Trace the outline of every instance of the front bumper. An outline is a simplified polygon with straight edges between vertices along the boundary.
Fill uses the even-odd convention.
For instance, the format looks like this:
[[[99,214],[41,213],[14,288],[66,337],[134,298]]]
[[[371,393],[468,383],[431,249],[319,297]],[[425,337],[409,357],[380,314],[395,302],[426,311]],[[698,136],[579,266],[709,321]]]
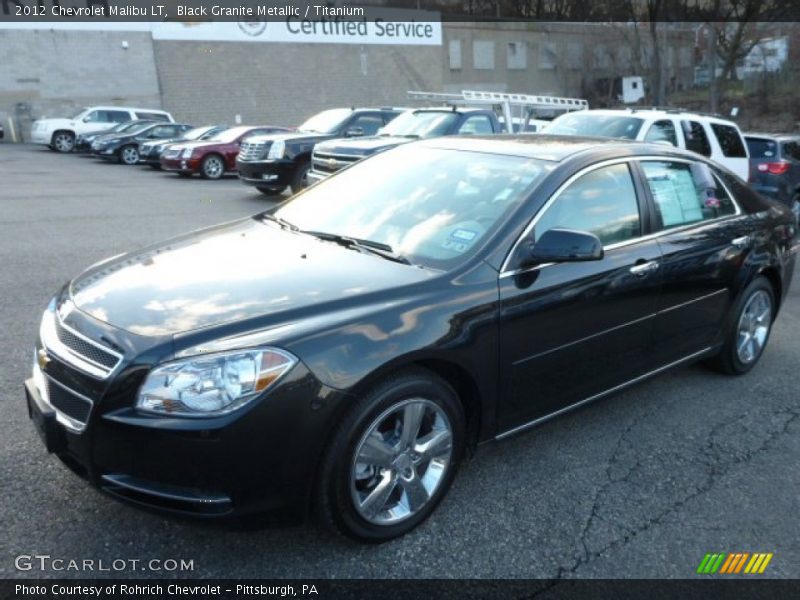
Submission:
[[[52,132],[45,130],[38,130],[34,129],[31,133],[31,141],[36,144],[45,145],[50,145],[52,137]]]
[[[293,161],[287,160],[252,161],[245,162],[237,160],[237,164],[238,174],[241,181],[246,184],[256,186],[263,186],[279,188],[285,187],[291,185],[296,165]]]
[[[146,154],[140,154],[139,160],[139,164],[146,165],[161,167],[161,155],[152,149],[151,151]]]
[[[233,414],[210,419],[184,419],[140,413],[133,408],[134,396],[147,371],[128,376],[132,367],[123,365],[118,381],[111,381],[94,404],[84,429],[76,432],[65,424],[36,381],[42,382],[42,373],[49,379],[64,380],[71,368],[54,356],[39,376],[25,381],[27,410],[48,451],[56,455],[69,468],[97,488],[121,500],[152,510],[190,516],[211,518],[265,514],[274,522],[297,523],[305,519],[317,464],[334,410],[338,410],[345,395],[322,386],[300,362],[266,395]]]
[[[200,169],[200,160],[191,158],[187,159],[179,158],[164,158],[163,155],[160,159],[161,168],[166,171],[185,173],[197,173]]]

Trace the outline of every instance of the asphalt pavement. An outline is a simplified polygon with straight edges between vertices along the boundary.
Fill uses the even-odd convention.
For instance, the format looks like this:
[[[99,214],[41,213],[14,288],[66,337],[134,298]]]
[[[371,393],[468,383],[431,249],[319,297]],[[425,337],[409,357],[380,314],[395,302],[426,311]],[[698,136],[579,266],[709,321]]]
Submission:
[[[26,413],[22,385],[30,370],[31,352],[42,310],[57,288],[91,263],[189,230],[253,214],[272,204],[265,196],[229,177],[220,181],[188,180],[146,168],[114,165],[75,155],[60,155],[37,147],[0,144],[0,345],[3,359],[0,365],[0,525],[0,577],[61,576],[331,578],[487,578],[692,578],[706,552],[773,552],[766,576],[800,578],[800,395],[797,390],[800,355],[800,286],[795,285],[779,316],[762,360],[747,377],[725,377],[697,365],[672,371],[506,441],[485,446],[463,466],[450,493],[427,523],[405,537],[379,546],[360,546],[318,531],[312,525],[277,529],[239,529],[160,516],[124,505],[92,489],[45,451]],[[118,572],[96,571],[98,565],[131,560],[192,560],[192,571],[142,570],[141,565]],[[53,569],[52,559],[93,560],[95,571]],[[19,570],[32,555],[50,555],[46,569]]]

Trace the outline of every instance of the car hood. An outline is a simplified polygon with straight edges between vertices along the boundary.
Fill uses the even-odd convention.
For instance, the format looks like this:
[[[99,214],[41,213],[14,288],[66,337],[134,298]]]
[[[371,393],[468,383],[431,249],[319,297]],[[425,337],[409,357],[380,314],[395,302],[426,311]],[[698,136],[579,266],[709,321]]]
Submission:
[[[309,236],[280,229],[277,225],[254,217],[189,234],[173,240],[97,264],[73,280],[70,285],[72,300],[80,310],[103,322],[139,335],[152,336],[172,335],[231,322],[264,317],[277,324],[299,320],[310,312],[320,313],[351,306],[379,292],[428,279],[433,276],[431,271],[391,261]]]
[[[316,146],[316,150],[320,152],[327,152],[336,154],[349,155],[365,156],[403,144],[413,141],[413,138],[388,136],[375,136],[361,138],[341,140],[331,140]]]
[[[233,144],[233,142],[223,142],[216,140],[206,140],[202,141],[177,141],[173,143],[175,143],[183,148],[187,148],[197,149],[217,147],[223,146],[227,146]],[[161,143],[160,139],[158,142]]]
[[[248,137],[248,141],[259,143],[264,142],[274,142],[278,141],[291,142],[305,140],[311,140],[326,139],[331,137],[334,134],[302,132],[290,132],[286,133],[277,133],[253,136]]]

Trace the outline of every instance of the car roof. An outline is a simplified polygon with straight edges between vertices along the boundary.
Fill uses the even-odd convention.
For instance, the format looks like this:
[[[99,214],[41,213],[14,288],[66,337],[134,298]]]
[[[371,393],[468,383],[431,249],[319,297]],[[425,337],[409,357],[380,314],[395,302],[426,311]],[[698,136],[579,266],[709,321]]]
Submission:
[[[800,138],[800,134],[785,134],[763,133],[744,133],[744,138],[765,138],[779,140],[795,140]]]
[[[678,108],[673,109],[667,108],[618,108],[616,109],[592,109],[581,111],[574,111],[566,114],[574,115],[587,113],[612,116],[613,115],[637,117],[651,117],[655,118],[680,117],[699,119],[732,125],[736,125],[735,122],[720,116],[707,114],[685,110]]]
[[[561,162],[579,154],[587,153],[593,150],[624,156],[651,155],[675,156],[699,160],[704,160],[701,156],[672,146],[612,138],[603,138],[541,134],[534,135],[502,134],[503,135],[467,136],[449,136],[413,142],[418,146],[525,157],[553,162]]]
[[[429,107],[425,107],[410,109],[414,112],[452,112],[466,114],[464,113],[479,112],[486,112],[492,110],[488,108],[455,106],[433,106]]]
[[[96,106],[84,107],[84,110],[122,110],[135,111],[148,112],[160,114],[169,114],[168,112],[160,109],[142,108],[138,107],[120,106],[109,106],[100,105]]]

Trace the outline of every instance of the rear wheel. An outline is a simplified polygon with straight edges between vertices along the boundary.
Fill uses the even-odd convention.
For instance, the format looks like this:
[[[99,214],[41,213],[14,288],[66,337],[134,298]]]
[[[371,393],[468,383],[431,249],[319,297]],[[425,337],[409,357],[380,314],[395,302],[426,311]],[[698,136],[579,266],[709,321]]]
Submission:
[[[258,191],[265,195],[273,197],[282,194],[286,187],[280,187],[274,188],[276,187],[257,186]]]
[[[374,387],[355,404],[339,426],[324,454],[315,495],[315,512],[322,524],[356,540],[375,543],[385,541],[409,532],[429,516],[450,487],[463,452],[465,436],[465,419],[457,394],[446,382],[426,370],[413,369],[386,379]]]
[[[219,155],[215,154],[211,154],[202,161],[201,173],[204,178],[215,180],[219,179],[223,176],[225,169],[223,158]]]
[[[56,131],[51,138],[51,148],[61,153],[69,153],[74,149],[75,143],[75,134],[69,131]]]
[[[768,341],[775,312],[775,298],[772,286],[766,278],[758,277],[748,285],[736,303],[728,323],[724,342],[719,354],[711,360],[713,366],[724,373],[738,375],[746,373],[753,368],[760,358]]]
[[[139,155],[138,148],[134,145],[127,145],[120,149],[119,154],[119,159],[120,163],[127,165],[134,165],[138,163],[139,159]]]

